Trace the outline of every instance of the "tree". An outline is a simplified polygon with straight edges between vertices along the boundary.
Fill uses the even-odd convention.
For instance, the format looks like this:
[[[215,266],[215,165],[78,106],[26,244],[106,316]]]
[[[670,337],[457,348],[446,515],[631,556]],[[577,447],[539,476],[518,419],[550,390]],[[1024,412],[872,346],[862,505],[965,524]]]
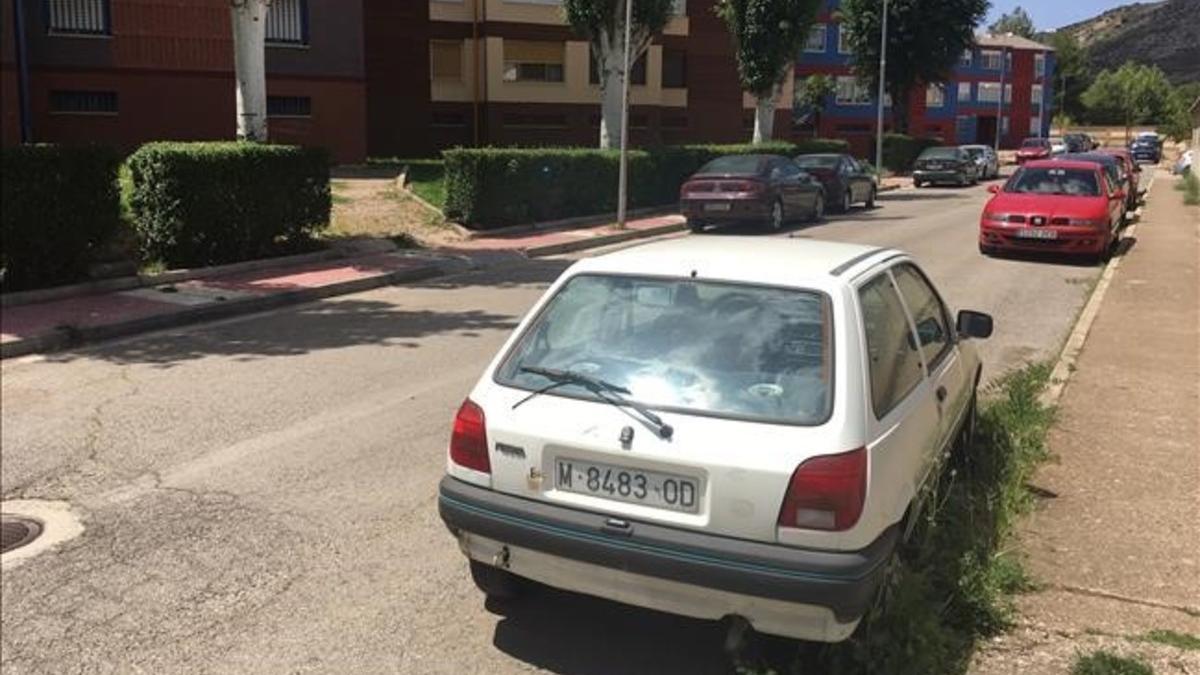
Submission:
[[[989,0],[889,0],[888,12],[887,60],[884,81],[886,90],[891,96],[894,125],[897,131],[907,131],[910,93],[918,83],[945,83],[964,51],[974,46],[974,29],[985,17]],[[878,87],[881,7],[883,0],[842,0],[841,27],[849,30],[856,75],[875,91]]]
[[[1073,119],[1080,119],[1084,117],[1085,109],[1081,101],[1082,94],[1091,83],[1086,51],[1079,43],[1075,36],[1065,31],[1058,31],[1050,35],[1049,44],[1055,49],[1054,102],[1056,111]]]
[[[991,33],[999,35],[1011,33],[1015,35],[1029,39],[1033,39],[1036,32],[1032,19],[1022,7],[1016,6],[1011,13],[1002,14],[1000,18],[989,27]]]
[[[1134,124],[1166,123],[1172,111],[1171,106],[1175,93],[1163,72],[1156,66],[1149,66],[1127,62],[1118,69],[1101,71],[1082,96],[1082,102],[1088,108],[1090,120],[1124,124],[1126,131],[1126,140],[1130,135],[1130,129]]]
[[[830,97],[835,94],[835,86],[833,80],[825,74],[815,74],[796,82],[793,108],[797,114],[810,111],[814,117],[813,130],[814,137],[819,134],[821,117]]]
[[[609,149],[619,145],[621,134],[622,92],[625,79],[625,26],[626,2],[633,2],[632,14],[630,62],[631,67],[647,50],[654,35],[660,32],[671,16],[673,0],[563,0],[563,8],[567,22],[575,32],[589,41],[591,54],[596,64],[601,90],[601,119],[599,147]]]
[[[1178,141],[1186,140],[1191,137],[1193,121],[1190,112],[1190,107],[1200,96],[1200,83],[1187,83],[1176,88],[1173,92],[1168,107],[1166,120],[1159,125],[1159,133]]]
[[[797,53],[802,48],[819,9],[820,0],[719,0],[714,9],[718,16],[726,23],[732,37],[741,87],[755,98],[756,111],[753,143],[762,143],[772,139],[775,108],[783,86],[793,66]]]
[[[237,139],[242,140],[265,142],[267,137],[266,93],[265,78],[265,25],[269,0],[231,0],[232,29],[234,46],[237,128]]]

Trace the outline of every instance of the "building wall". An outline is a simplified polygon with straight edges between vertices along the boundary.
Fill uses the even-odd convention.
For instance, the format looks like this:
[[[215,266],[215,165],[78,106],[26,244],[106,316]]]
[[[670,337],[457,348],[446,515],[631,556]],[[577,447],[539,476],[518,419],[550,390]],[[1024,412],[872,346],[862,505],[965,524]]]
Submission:
[[[111,36],[84,36],[49,34],[41,1],[24,0],[30,70],[30,112],[35,142],[102,142],[130,151],[145,141],[232,139],[236,133],[231,16],[227,0],[111,0]],[[299,96],[311,99],[311,116],[268,119],[268,133],[273,141],[329,147],[337,162],[360,161],[366,154],[364,66],[361,35],[363,20],[360,3],[337,0],[308,0],[309,44],[302,46],[267,46],[267,96]],[[116,113],[64,113],[51,111],[50,98],[53,91],[115,91],[118,103]],[[10,47],[6,44],[3,83],[4,143],[16,142],[16,76]],[[11,30],[11,3],[5,3],[5,28]]]

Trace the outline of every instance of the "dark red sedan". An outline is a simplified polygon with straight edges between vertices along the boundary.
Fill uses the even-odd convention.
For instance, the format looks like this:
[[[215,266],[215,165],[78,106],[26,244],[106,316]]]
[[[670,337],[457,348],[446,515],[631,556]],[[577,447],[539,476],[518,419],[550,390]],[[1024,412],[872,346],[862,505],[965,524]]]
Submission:
[[[1093,162],[1054,160],[1034,160],[1023,165],[1003,186],[990,186],[988,190],[996,194],[985,206],[981,217],[979,243],[980,253],[990,255],[1004,251],[1046,251],[1086,256],[1103,261],[1115,247],[1119,238],[1125,194],[1121,186],[1112,184],[1101,166]]]
[[[1053,151],[1053,147],[1050,141],[1044,138],[1026,138],[1016,152],[1016,160],[1018,164],[1022,164],[1028,161],[1042,159],[1047,159],[1051,157]]]
[[[702,231],[706,226],[740,223],[763,223],[774,230],[781,230],[787,221],[802,218],[816,220],[824,216],[825,196],[821,183],[786,157],[775,155],[727,155],[713,160],[689,178],[680,188],[680,210],[692,232]]]

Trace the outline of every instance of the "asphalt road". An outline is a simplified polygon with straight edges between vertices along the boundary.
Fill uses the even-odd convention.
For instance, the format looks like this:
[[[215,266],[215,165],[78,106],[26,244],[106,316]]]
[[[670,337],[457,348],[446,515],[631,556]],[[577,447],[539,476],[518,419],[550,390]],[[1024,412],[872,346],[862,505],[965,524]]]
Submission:
[[[435,496],[453,411],[499,344],[545,286],[570,262],[566,257],[367,292],[270,313],[3,364],[0,490],[5,498],[67,499],[84,518],[84,535],[0,575],[0,664],[5,672],[429,672],[694,673],[726,671],[718,626],[551,591],[508,613],[489,612],[468,578],[465,561],[436,516]],[[913,252],[953,305],[993,312],[997,333],[983,348],[989,374],[1056,352],[1100,269],[1055,261],[983,260],[975,248],[976,219],[985,194],[982,188],[905,191],[885,195],[878,210],[850,214],[784,234],[896,245]]]

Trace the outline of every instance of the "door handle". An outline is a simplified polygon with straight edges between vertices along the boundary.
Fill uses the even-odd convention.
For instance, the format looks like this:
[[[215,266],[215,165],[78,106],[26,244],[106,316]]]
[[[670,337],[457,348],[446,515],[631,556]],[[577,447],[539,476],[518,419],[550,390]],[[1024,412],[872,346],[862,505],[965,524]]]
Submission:
[[[936,390],[936,396],[938,400],[939,404],[944,402],[946,399],[948,394],[947,389],[943,386],[939,386]]]

